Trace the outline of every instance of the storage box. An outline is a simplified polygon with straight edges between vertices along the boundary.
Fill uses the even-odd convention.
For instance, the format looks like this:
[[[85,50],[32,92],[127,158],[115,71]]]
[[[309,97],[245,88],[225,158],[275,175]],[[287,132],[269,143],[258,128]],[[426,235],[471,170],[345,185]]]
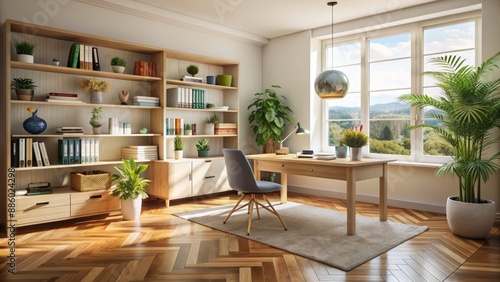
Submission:
[[[217,135],[233,134],[237,134],[237,124],[235,123],[215,123],[214,130],[214,134]]]
[[[105,171],[95,170],[96,171],[78,172],[71,172],[70,179],[70,184],[72,189],[82,192],[103,190],[111,188],[111,173]]]

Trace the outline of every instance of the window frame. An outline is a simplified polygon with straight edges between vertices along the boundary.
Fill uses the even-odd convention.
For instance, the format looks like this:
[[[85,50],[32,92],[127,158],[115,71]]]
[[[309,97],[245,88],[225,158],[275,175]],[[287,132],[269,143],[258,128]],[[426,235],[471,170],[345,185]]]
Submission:
[[[403,33],[410,33],[411,55],[410,59],[411,65],[411,89],[412,93],[423,93],[423,82],[422,75],[425,63],[424,60],[424,30],[429,29],[436,28],[473,21],[475,25],[475,58],[476,64],[481,61],[481,47],[480,43],[481,17],[479,10],[467,13],[426,20],[421,22],[405,24],[381,29],[376,31],[372,31],[368,34],[364,32],[336,38],[323,40],[321,46],[321,53],[322,55],[321,66],[322,71],[326,69],[326,53],[329,46],[338,46],[355,43],[360,43],[360,63],[361,70],[360,79],[361,83],[360,87],[361,103],[361,124],[369,124],[369,79],[368,40],[384,37],[391,36]],[[397,155],[389,154],[369,153],[369,146],[363,146],[363,156],[371,158],[385,158],[396,159],[400,161],[420,163],[444,163],[452,159],[450,156],[432,156],[423,154],[423,128],[418,128],[410,131],[411,145],[411,150],[410,155]],[[327,100],[321,100],[321,107],[322,127],[321,150],[326,151],[335,151],[334,146],[329,146],[329,128]],[[410,124],[413,125],[423,122],[421,111],[411,107],[410,112]]]

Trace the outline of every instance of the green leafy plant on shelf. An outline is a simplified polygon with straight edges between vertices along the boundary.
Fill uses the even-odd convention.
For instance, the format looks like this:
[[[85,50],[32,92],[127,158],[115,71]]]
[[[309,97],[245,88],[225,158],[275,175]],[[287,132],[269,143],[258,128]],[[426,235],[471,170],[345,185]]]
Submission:
[[[126,66],[126,62],[125,59],[124,59],[120,57],[113,57],[110,62],[111,66],[121,66],[125,67]]]
[[[210,151],[209,140],[205,138],[204,139],[198,140],[195,145],[198,152],[199,151]]]
[[[186,69],[187,73],[194,77],[199,71],[198,67],[195,65],[189,65]]]
[[[91,111],[91,117],[89,123],[92,127],[96,128],[97,127],[101,127],[102,125],[101,121],[102,107],[93,107]]]
[[[184,143],[181,137],[181,136],[178,135],[174,137],[174,150],[177,151],[182,151],[184,147]]]
[[[129,160],[123,159],[123,167],[115,166],[114,168],[118,170],[121,175],[121,180],[119,175],[114,174],[112,177],[113,181],[120,179],[116,184],[116,186],[112,193],[112,196],[120,198],[122,200],[132,199],[136,199],[141,196],[143,200],[144,199],[149,197],[146,192],[146,188],[152,180],[142,178],[141,174],[148,169],[148,164],[137,164],[132,158]]]
[[[36,44],[26,41],[18,41],[20,42],[16,42],[15,45],[16,53],[18,54],[33,55],[36,45]]]
[[[11,82],[11,88],[12,90],[17,89],[34,89],[37,87],[33,79],[29,78],[13,78],[13,79]]]
[[[206,118],[206,123],[220,123],[222,119],[220,115],[214,114],[210,116],[211,117]]]

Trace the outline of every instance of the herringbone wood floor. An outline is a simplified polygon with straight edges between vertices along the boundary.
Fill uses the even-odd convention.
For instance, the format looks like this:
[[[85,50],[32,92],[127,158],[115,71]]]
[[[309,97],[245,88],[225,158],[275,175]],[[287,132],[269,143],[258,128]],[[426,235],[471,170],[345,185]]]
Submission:
[[[18,230],[16,238],[16,274],[9,274],[6,257],[9,253],[6,239],[1,239],[0,281],[317,281],[500,281],[500,228],[494,227],[488,240],[470,240],[457,237],[450,233],[444,216],[440,214],[395,208],[389,208],[389,220],[429,226],[430,230],[389,251],[349,272],[344,272],[326,265],[257,243],[204,227],[173,216],[173,213],[225,204],[235,203],[238,196],[231,194],[173,202],[171,207],[167,209],[162,201],[146,201],[140,221],[122,221],[120,214],[41,225]],[[289,193],[289,200],[306,204],[342,211],[346,210],[345,201],[327,198]],[[362,215],[378,217],[378,208],[375,204],[357,203],[357,212]],[[277,201],[277,194],[270,198]]]

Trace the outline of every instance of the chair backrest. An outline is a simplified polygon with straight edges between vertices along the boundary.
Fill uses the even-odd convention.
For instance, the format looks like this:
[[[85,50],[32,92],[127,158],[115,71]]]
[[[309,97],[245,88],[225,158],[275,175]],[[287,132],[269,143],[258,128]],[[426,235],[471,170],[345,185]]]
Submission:
[[[249,193],[255,192],[259,191],[254,175],[252,168],[250,164],[242,151],[237,149],[230,149],[224,148],[223,153],[226,166],[227,175],[229,184],[232,189],[240,192]]]

